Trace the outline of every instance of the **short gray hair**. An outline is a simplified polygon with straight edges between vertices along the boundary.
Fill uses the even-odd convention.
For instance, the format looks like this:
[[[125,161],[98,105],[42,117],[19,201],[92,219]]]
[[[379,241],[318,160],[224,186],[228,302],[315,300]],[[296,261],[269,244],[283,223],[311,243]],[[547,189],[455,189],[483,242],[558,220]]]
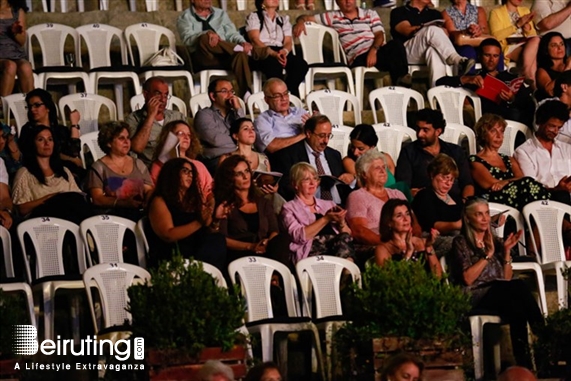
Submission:
[[[365,176],[369,169],[372,162],[378,159],[382,159],[386,168],[387,163],[385,155],[374,148],[369,150],[363,154],[357,159],[355,167],[357,177],[361,184],[361,186],[365,186],[366,181]]]
[[[203,365],[198,373],[198,380],[203,381],[212,381],[212,377],[216,375],[222,375],[226,377],[227,381],[234,381],[234,375],[232,369],[227,365],[217,360],[209,360]]]
[[[264,94],[264,96],[268,96],[269,97],[273,95],[270,92],[270,88],[275,84],[282,84],[286,86],[287,87],[286,83],[282,80],[274,77],[267,80],[264,85],[262,90]]]

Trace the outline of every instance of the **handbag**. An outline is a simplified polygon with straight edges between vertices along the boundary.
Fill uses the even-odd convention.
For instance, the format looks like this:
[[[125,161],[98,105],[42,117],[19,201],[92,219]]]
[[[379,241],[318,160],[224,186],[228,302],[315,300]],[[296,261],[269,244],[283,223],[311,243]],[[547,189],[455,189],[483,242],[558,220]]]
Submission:
[[[143,66],[179,66],[184,65],[183,59],[174,51],[169,47],[165,47],[153,54],[150,58],[146,60]]]

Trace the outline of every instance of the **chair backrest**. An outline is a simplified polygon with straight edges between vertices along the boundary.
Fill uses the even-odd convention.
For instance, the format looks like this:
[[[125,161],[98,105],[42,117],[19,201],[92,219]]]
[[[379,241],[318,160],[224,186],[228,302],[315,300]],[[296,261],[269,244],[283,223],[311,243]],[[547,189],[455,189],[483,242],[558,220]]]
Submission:
[[[565,253],[563,239],[561,230],[565,214],[571,214],[571,206],[558,202],[546,200],[540,200],[529,203],[523,207],[523,214],[527,225],[531,232],[532,226],[532,218],[536,225],[541,247],[541,254],[539,258],[541,264],[545,264],[560,261],[565,261]],[[536,253],[538,253],[538,244],[535,240],[534,234],[531,234],[532,243]]]
[[[81,116],[81,134],[99,131],[99,116],[101,109],[102,104],[109,110],[109,120],[113,121],[117,121],[117,108],[114,101],[106,97],[95,94],[83,93],[77,93],[62,96],[58,103],[61,117],[64,125],[67,124],[66,120],[65,107],[67,106],[70,111],[77,110]]]
[[[8,230],[2,226],[0,226],[0,244],[2,249],[4,266],[5,274],[0,274],[0,278],[15,278],[15,273],[13,265],[12,250],[11,239],[10,234]]]
[[[324,63],[325,61],[323,49],[324,45],[324,40],[328,34],[331,38],[331,44],[333,55],[333,62],[340,63],[345,63],[342,59],[344,56],[338,36],[337,32],[332,28],[310,22],[305,23],[306,34],[302,33],[299,37],[300,44],[304,60],[309,64],[317,64]]]
[[[148,23],[140,23],[126,27],[124,32],[130,59],[136,66],[141,66],[155,53],[159,50],[162,36],[165,36],[168,40],[168,47],[174,51],[176,51],[176,39],[174,33],[166,27]],[[131,37],[133,38],[137,47],[139,55],[139,63],[136,65],[131,44]]]
[[[81,143],[80,156],[84,168],[87,168],[86,159],[86,152],[87,154],[86,148],[88,149],[92,156],[94,162],[106,155],[99,146],[97,141],[99,132],[97,130],[96,132],[92,132],[85,134],[80,135],[80,145]]]
[[[348,147],[350,143],[350,134],[353,129],[353,127],[341,125],[332,125],[332,131],[333,137],[329,141],[328,146],[340,152],[342,157],[347,156],[348,151]]]
[[[320,113],[329,117],[332,125],[344,125],[343,115],[344,117],[344,111],[350,103],[353,105],[355,124],[356,125],[361,123],[361,108],[360,103],[356,96],[349,93],[337,90],[331,90],[327,89],[312,92],[306,96],[306,103],[308,108],[311,112],[314,103]]]
[[[6,118],[5,123],[10,126],[10,115],[13,114],[16,125],[18,135],[19,134],[23,125],[28,122],[28,118],[27,114],[28,110],[26,101],[25,100],[26,94],[22,93],[17,93],[2,97],[3,114]]]
[[[81,68],[82,64],[79,43],[79,39],[77,31],[73,28],[65,25],[53,23],[46,23],[32,26],[27,29],[27,36],[28,52],[30,52],[30,61],[32,68],[37,69],[33,57],[33,39],[36,38],[39,44],[42,56],[42,67],[59,66],[65,66],[66,62],[64,57],[66,41],[67,37],[71,37],[73,41],[73,52],[75,55],[76,61],[75,65]]]
[[[197,112],[201,109],[210,107],[212,103],[209,97],[208,93],[200,93],[191,97],[189,103],[192,117],[195,117]],[[245,103],[241,98],[237,98],[239,99],[240,107],[245,111],[247,110]]]
[[[188,112],[186,104],[182,99],[175,96],[171,96],[170,100],[168,101],[167,108],[172,110],[173,108],[174,110],[173,106],[186,117],[188,116]]]
[[[98,288],[101,299],[101,309],[103,320],[103,328],[123,325],[127,319],[130,324],[131,318],[131,314],[126,310],[129,300],[127,290],[134,282],[136,278],[142,281],[151,279],[150,274],[144,269],[134,265],[123,263],[106,263],[93,266],[86,270],[83,275],[84,284],[86,289],[92,317],[97,334],[100,330],[98,328],[94,302],[90,288],[94,287]]]
[[[145,232],[145,224],[147,223],[148,217],[144,216],[137,222],[135,230],[136,230],[136,235],[139,235],[144,246],[145,252],[149,254],[149,245]]]
[[[240,283],[241,293],[245,298],[247,306],[247,322],[253,322],[274,317],[270,295],[270,291],[272,278],[272,273],[277,272],[281,277],[283,282],[282,286],[285,293],[285,297],[288,315],[291,317],[299,316],[299,307],[295,297],[297,294],[297,286],[292,274],[288,268],[281,263],[271,259],[263,257],[243,257],[234,261],[229,264],[229,273],[233,284]]]
[[[309,311],[313,311],[311,307],[314,299],[315,303],[316,319],[332,316],[339,316],[343,315],[341,303],[340,288],[340,280],[344,270],[348,270],[354,282],[356,282],[361,285],[360,269],[352,262],[342,258],[330,256],[317,256],[313,257],[309,257],[300,261],[296,265],[296,270],[301,286],[305,302]]]
[[[531,137],[532,133],[530,129],[524,124],[511,120],[506,120],[507,124],[506,128],[504,132],[504,136],[502,145],[499,149],[500,154],[501,153],[509,156],[513,156],[515,149],[515,145],[518,132],[523,133],[526,139]]]
[[[512,207],[505,205],[497,203],[488,203],[489,207],[490,215],[494,216],[501,213],[505,214],[506,218],[510,217],[514,220],[516,227],[516,231],[523,230],[524,228],[524,219],[522,214],[516,209]],[[519,242],[522,243],[518,245],[518,252],[520,256],[526,255],[525,244],[525,234],[522,234]],[[505,224],[503,224],[494,229],[495,233],[498,237],[503,237],[504,235]]]
[[[424,99],[421,93],[414,90],[402,87],[389,86],[376,89],[369,93],[369,102],[371,106],[375,123],[378,124],[376,102],[378,99],[385,117],[385,122],[398,125],[407,126],[407,109],[411,99],[412,99],[416,102],[417,110],[420,110],[424,108]]]
[[[188,115],[186,103],[181,99],[175,96],[171,96],[170,100],[167,103],[166,108],[173,111],[173,105],[182,113],[186,116]],[[144,94],[138,94],[131,97],[130,102],[131,111],[135,111],[143,108],[145,104]]]
[[[382,123],[373,125],[379,139],[378,148],[380,151],[388,153],[395,161],[398,159],[403,143],[408,140],[413,141],[417,140],[416,131],[408,127],[389,123]]]
[[[440,137],[443,140],[450,143],[461,145],[464,138],[468,139],[469,154],[474,156],[477,152],[477,148],[476,139],[474,131],[470,128],[461,124],[453,123],[446,123],[446,126],[444,132]]]
[[[127,49],[123,32],[121,29],[105,24],[94,23],[77,27],[76,30],[79,36],[85,43],[87,48],[89,59],[89,68],[92,69],[104,67],[110,67],[114,64],[111,59],[111,48],[114,41],[119,43],[121,58],[121,65],[128,65],[128,58]]]
[[[111,215],[98,215],[83,220],[80,226],[81,233],[85,243],[88,254],[88,262],[92,265],[92,257],[88,243],[91,238],[97,251],[98,257],[96,263],[123,263],[123,240],[127,230],[131,231],[135,236],[137,254],[139,266],[146,267],[146,261],[144,249],[144,244],[140,236],[136,232],[136,223],[127,219]]]
[[[26,266],[28,281],[32,283],[31,271],[29,261],[31,254],[27,252],[25,241],[25,237],[28,236],[35,250],[36,258],[35,279],[39,279],[47,276],[65,275],[63,256],[64,240],[66,233],[71,233],[74,239],[77,250],[77,256],[79,271],[81,274],[87,269],[84,248],[79,231],[79,227],[74,223],[61,219],[50,217],[38,217],[29,219],[20,223],[17,228],[17,233],[22,249]]]
[[[196,263],[200,263],[202,265],[203,271],[211,275],[214,279],[219,287],[227,289],[228,287],[225,279],[222,273],[219,269],[212,265],[205,262],[195,260],[192,262]],[[187,266],[191,263],[189,259],[185,260],[185,265]]]
[[[259,92],[251,95],[248,99],[247,103],[248,111],[252,120],[256,119],[255,118],[255,114],[254,112],[256,106],[261,114],[262,113],[270,108],[265,100],[265,96],[263,92]],[[299,108],[303,108],[303,101],[295,95],[289,94],[290,104],[294,107]]]
[[[475,115],[475,121],[479,120],[482,115],[480,99],[477,94],[469,90],[460,87],[436,86],[437,87],[430,88],[427,93],[428,101],[431,108],[436,110],[439,106],[447,123],[453,123],[464,124],[463,109],[466,98],[470,98],[473,102]]]

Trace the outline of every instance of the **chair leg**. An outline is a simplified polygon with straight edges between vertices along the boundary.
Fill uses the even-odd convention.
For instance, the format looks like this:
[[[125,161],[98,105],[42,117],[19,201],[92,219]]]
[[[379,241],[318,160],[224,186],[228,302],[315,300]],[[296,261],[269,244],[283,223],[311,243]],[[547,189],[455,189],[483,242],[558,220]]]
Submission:
[[[260,329],[262,348],[262,361],[264,362],[273,361],[273,347],[274,335],[272,331],[269,326],[265,326]]]
[[[321,348],[321,345],[319,333],[316,327],[314,325],[311,329],[314,335],[315,345],[315,346],[317,353],[317,359],[319,363],[320,372],[321,374],[322,380],[327,380],[326,375],[326,371],[324,365],[324,360]]]
[[[558,299],[559,309],[563,309],[567,308],[567,280],[563,277],[562,272],[564,270],[564,266],[565,262],[560,262],[555,265],[555,269],[557,281],[557,285]]]
[[[481,324],[481,320],[478,315],[469,317],[471,329],[472,339],[473,354],[474,360],[474,367],[475,377],[476,381],[482,380],[484,372],[484,362],[483,335],[483,327]]]
[[[334,364],[332,356],[332,349],[333,345],[332,343],[333,339],[334,327],[334,323],[328,323],[325,328],[325,337],[326,353],[325,357],[326,361],[327,371],[328,380],[332,380],[333,368],[333,364]]]
[[[54,336],[54,329],[53,325],[54,319],[54,314],[55,310],[54,305],[55,298],[53,294],[53,288],[51,282],[47,282],[42,285],[42,293],[44,309],[44,339],[53,340]]]
[[[115,100],[117,108],[117,116],[119,120],[123,120],[124,118],[123,96],[123,85],[121,84],[115,84],[114,87]]]

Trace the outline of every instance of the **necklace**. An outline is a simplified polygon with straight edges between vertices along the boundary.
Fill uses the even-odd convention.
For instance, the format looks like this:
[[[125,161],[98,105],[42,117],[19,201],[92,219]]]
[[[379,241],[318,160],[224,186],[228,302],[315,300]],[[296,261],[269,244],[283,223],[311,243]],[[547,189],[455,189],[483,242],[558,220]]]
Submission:
[[[451,198],[449,194],[447,193],[445,197],[440,196],[439,194],[435,192],[436,196],[445,203],[448,204],[449,204],[452,199]]]
[[[484,240],[476,238],[475,237],[476,245],[476,246],[480,248],[484,248],[485,250],[485,245]]]
[[[304,202],[307,206],[312,207],[314,207],[316,204],[316,200],[317,199],[313,198],[313,202],[312,204],[308,204]]]
[[[116,161],[112,158],[111,159],[111,160],[113,164],[116,168],[117,169],[119,169],[119,172],[123,174],[127,171],[126,170],[125,168],[127,164],[127,160],[125,159],[123,159],[123,163],[122,166],[119,166]]]

